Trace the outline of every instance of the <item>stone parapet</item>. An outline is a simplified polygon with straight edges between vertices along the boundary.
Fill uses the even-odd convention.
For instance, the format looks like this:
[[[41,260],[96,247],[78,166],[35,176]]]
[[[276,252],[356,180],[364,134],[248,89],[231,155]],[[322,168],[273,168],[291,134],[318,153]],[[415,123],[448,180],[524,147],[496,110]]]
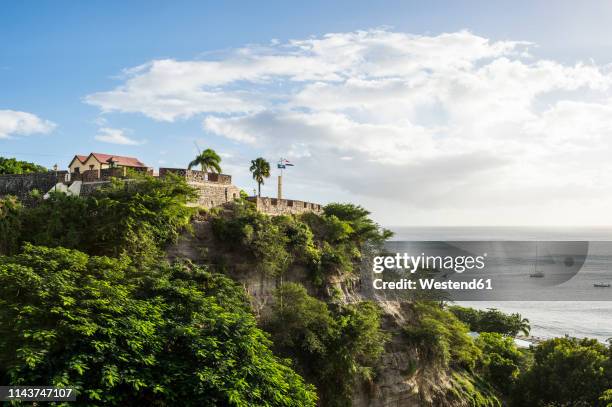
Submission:
[[[159,176],[163,177],[170,173],[184,178],[189,182],[211,183],[215,183],[229,185],[232,183],[232,177],[226,174],[222,174],[177,168],[159,168]]]
[[[271,215],[277,216],[279,215],[300,214],[310,212],[319,214],[323,212],[323,207],[319,204],[296,200],[282,199],[254,196],[256,197],[248,197],[247,200],[254,203],[258,211]]]
[[[43,194],[47,192],[58,183],[65,183],[68,179],[68,171],[49,171],[42,173],[18,174],[0,175],[0,197],[9,195],[13,195],[22,198],[27,197],[30,192],[34,190],[38,190]]]

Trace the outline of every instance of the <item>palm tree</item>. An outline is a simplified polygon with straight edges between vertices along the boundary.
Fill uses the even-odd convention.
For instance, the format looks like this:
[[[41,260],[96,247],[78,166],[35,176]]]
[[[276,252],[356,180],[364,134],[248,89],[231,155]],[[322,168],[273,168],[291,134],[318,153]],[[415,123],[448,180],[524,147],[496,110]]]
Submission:
[[[253,178],[258,184],[258,196],[261,196],[261,186],[264,182],[264,178],[270,177],[270,165],[268,161],[261,157],[251,161],[250,172],[251,170]]]
[[[529,336],[530,330],[531,328],[529,319],[525,318],[523,318],[520,320],[519,327],[519,331],[523,333],[525,336]]]
[[[189,171],[194,166],[200,165],[202,172],[210,171],[214,173],[221,173],[221,168],[220,166],[221,158],[213,149],[207,149],[202,152],[198,154],[194,160],[189,163],[188,167]]]

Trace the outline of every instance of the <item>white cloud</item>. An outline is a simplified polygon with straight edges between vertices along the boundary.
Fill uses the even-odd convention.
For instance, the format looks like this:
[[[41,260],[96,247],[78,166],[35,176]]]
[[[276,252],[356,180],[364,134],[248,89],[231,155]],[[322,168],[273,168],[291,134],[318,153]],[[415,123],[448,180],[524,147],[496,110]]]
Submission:
[[[96,140],[104,142],[113,144],[128,145],[139,145],[145,142],[141,140],[135,140],[125,135],[125,129],[105,128],[100,128],[99,133],[95,137]]]
[[[0,139],[7,138],[19,135],[29,135],[39,133],[50,133],[56,126],[55,124],[49,121],[42,119],[31,113],[11,110],[0,110]]]
[[[327,34],[321,37],[237,49],[215,60],[188,61],[158,60],[125,71],[125,82],[115,89],[86,96],[86,101],[106,111],[138,112],[156,120],[171,121],[200,114],[205,130],[262,152],[268,157],[284,156],[300,160],[293,179],[298,185],[343,189],[349,196],[372,203],[387,223],[435,223],[440,209],[445,207],[458,223],[474,222],[481,214],[487,217],[481,223],[498,223],[491,208],[507,208],[525,223],[591,222],[598,215],[612,224],[612,215],[580,213],[586,201],[612,204],[612,179],[602,175],[612,172],[612,76],[609,67],[582,63],[568,64],[536,58],[528,53],[531,44],[521,41],[493,41],[466,31],[426,36],[379,30]],[[420,214],[418,221],[403,213],[396,221],[386,218],[380,202],[398,202]],[[549,208],[544,214],[533,209],[535,205]],[[573,208],[572,216],[567,216],[567,208]]]

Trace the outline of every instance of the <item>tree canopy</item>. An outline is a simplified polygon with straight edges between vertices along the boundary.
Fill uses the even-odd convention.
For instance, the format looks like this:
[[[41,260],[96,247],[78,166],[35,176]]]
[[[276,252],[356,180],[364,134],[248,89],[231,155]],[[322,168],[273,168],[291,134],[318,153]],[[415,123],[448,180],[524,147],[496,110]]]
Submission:
[[[189,265],[160,266],[143,273],[134,268],[127,258],[91,257],[79,251],[26,245],[22,253],[9,257],[0,257],[0,382],[6,385],[47,385],[75,387],[79,395],[75,405],[122,406],[126,405],[189,406],[315,406],[316,398],[313,387],[305,384],[300,376],[270,351],[271,342],[256,324],[242,289],[226,277]]]
[[[612,389],[612,349],[607,347],[593,339],[583,339],[564,337],[547,340],[535,348],[533,358],[533,364],[520,378],[519,388],[516,393],[515,402],[516,406],[531,405],[606,406],[606,390]]]
[[[0,157],[0,175],[9,174],[18,174],[39,173],[43,173],[48,172],[46,168],[42,166],[29,162],[16,160],[15,158],[10,158]]]
[[[221,158],[214,150],[210,149],[206,149],[197,155],[195,159],[188,164],[188,170],[195,166],[200,166],[202,172],[210,171],[216,173],[221,173],[222,170],[220,166]]]
[[[249,169],[251,171],[253,179],[257,182],[258,186],[258,196],[261,196],[261,186],[264,182],[264,179],[270,177],[270,165],[268,161],[261,157],[251,161],[251,165]]]
[[[517,313],[507,314],[500,311],[494,308],[490,308],[486,310],[479,310],[471,308],[458,306],[450,306],[448,309],[463,322],[468,325],[471,331],[480,332],[493,332],[511,336],[515,336],[520,333],[529,336],[530,328],[529,320]]]
[[[286,283],[276,290],[272,316],[264,325],[271,334],[277,350],[282,354],[296,360],[304,375],[315,383],[321,395],[322,403],[327,406],[350,406],[354,385],[362,381],[372,381],[374,377],[374,368],[383,351],[387,336],[381,329],[380,324],[381,311],[377,305],[367,301],[348,305],[329,307],[326,303],[308,295],[304,287],[295,283]]]
[[[7,239],[0,249],[7,254],[14,252],[25,242],[52,247],[60,246],[82,250],[89,254],[118,256],[122,254],[130,255],[133,261],[140,264],[154,263],[161,254],[161,249],[164,245],[177,239],[182,229],[188,227],[193,209],[184,205],[195,196],[193,189],[186,184],[185,180],[177,177],[156,178],[148,176],[144,176],[135,181],[127,182],[116,180],[87,197],[68,196],[62,193],[52,193],[49,199],[41,200],[31,207],[23,208],[10,197],[0,201],[0,230],[7,230]]]

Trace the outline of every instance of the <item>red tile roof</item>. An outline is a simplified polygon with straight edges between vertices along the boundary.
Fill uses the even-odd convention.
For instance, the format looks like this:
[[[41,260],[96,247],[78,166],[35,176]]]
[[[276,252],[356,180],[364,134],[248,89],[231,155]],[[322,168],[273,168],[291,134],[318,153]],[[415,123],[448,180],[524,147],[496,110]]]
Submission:
[[[83,163],[91,156],[92,156],[101,163],[110,163],[111,161],[118,165],[126,167],[146,168],[147,166],[137,158],[133,157],[120,156],[101,153],[92,153],[88,156],[78,155],[74,156]]]

